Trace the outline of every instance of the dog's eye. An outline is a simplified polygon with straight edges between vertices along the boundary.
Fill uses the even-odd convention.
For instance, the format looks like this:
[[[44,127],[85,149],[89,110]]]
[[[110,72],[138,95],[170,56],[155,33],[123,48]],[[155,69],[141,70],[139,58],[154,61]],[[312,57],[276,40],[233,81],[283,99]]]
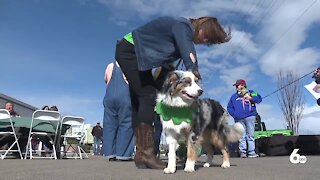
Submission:
[[[192,79],[187,77],[187,78],[182,79],[182,84],[183,82],[186,86],[187,85],[191,86],[192,80]]]

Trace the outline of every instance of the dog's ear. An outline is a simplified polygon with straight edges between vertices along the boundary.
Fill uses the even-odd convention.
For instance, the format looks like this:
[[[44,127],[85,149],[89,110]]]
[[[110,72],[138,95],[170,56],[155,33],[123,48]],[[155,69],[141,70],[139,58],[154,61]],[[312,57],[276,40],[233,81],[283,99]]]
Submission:
[[[175,69],[176,68],[172,65],[170,64],[166,64],[160,67],[156,76],[155,79],[156,88],[157,88],[160,92],[162,88],[164,83],[167,78],[169,73],[174,71]]]
[[[170,93],[171,93],[176,85],[179,79],[179,75],[174,71],[169,73],[168,74],[168,75],[164,83],[163,82],[162,92],[165,92],[163,93],[170,91]]]

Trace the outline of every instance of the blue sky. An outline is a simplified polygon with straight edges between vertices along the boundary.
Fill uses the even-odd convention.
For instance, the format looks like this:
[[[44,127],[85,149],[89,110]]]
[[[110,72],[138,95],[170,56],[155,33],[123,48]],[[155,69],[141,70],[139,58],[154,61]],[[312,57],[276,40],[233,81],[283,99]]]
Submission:
[[[196,1],[180,0],[171,1],[159,0],[54,0],[0,0],[0,54],[2,81],[0,88],[0,92],[39,108],[45,105],[56,105],[62,114],[84,116],[90,124],[103,120],[103,108],[102,101],[105,93],[104,72],[107,64],[113,61],[116,40],[120,39],[128,32],[156,17],[165,15],[189,17],[216,16],[226,28],[231,26],[233,39],[228,43],[210,47],[196,46],[201,73],[203,77],[202,85],[205,91],[204,97],[209,97],[218,100],[225,106],[234,90],[233,84],[236,79],[242,78],[246,80],[249,87],[264,96],[277,89],[276,77],[280,70],[291,70],[299,76],[305,75],[320,65],[320,45],[319,41],[320,31],[320,2],[316,0],[285,0],[281,1],[273,0],[256,1],[244,0],[233,0],[227,1],[219,0],[200,0]],[[305,115],[300,124],[300,134],[320,134],[320,108],[316,105],[315,100],[302,86],[312,81],[311,75],[301,80],[300,86],[306,100]],[[258,109],[268,128],[273,129],[286,127],[277,100],[276,94],[265,98],[262,103],[258,105]]]

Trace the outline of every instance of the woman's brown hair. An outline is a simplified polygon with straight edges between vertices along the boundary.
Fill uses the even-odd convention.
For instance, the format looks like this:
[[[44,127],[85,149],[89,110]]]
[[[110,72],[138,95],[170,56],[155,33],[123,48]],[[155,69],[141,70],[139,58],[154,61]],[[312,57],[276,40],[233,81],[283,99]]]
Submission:
[[[228,42],[231,38],[231,34],[230,27],[227,33],[221,26],[218,21],[217,18],[213,17],[199,17],[201,18],[194,19],[190,18],[191,21],[194,26],[195,30],[194,38],[194,42],[199,42],[198,35],[199,37],[199,31],[201,28],[204,33],[207,40],[208,39],[209,40],[205,43],[208,45],[217,44]]]

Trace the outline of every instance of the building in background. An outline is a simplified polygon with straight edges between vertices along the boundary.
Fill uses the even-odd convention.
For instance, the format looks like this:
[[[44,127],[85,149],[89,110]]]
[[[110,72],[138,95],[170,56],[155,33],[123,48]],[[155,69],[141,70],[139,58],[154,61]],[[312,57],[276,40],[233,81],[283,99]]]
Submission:
[[[80,140],[81,140],[81,144],[93,144],[93,137],[91,133],[93,126],[90,124],[84,124],[83,131],[83,135],[81,139],[77,139]],[[81,130],[80,127],[72,127],[70,128],[66,131],[66,135],[72,136],[73,135],[77,135],[81,134]]]
[[[94,139],[92,134],[91,133],[91,132],[93,128],[94,127],[90,124],[85,124],[84,129],[86,133],[85,139],[84,142],[86,144],[93,144],[93,139]]]
[[[5,106],[5,103],[8,102],[8,101],[13,103],[14,107],[14,111],[17,112],[20,116],[31,117],[32,117],[33,112],[39,108],[37,108],[35,107],[18,100],[1,93],[0,94],[0,107],[2,110]]]

